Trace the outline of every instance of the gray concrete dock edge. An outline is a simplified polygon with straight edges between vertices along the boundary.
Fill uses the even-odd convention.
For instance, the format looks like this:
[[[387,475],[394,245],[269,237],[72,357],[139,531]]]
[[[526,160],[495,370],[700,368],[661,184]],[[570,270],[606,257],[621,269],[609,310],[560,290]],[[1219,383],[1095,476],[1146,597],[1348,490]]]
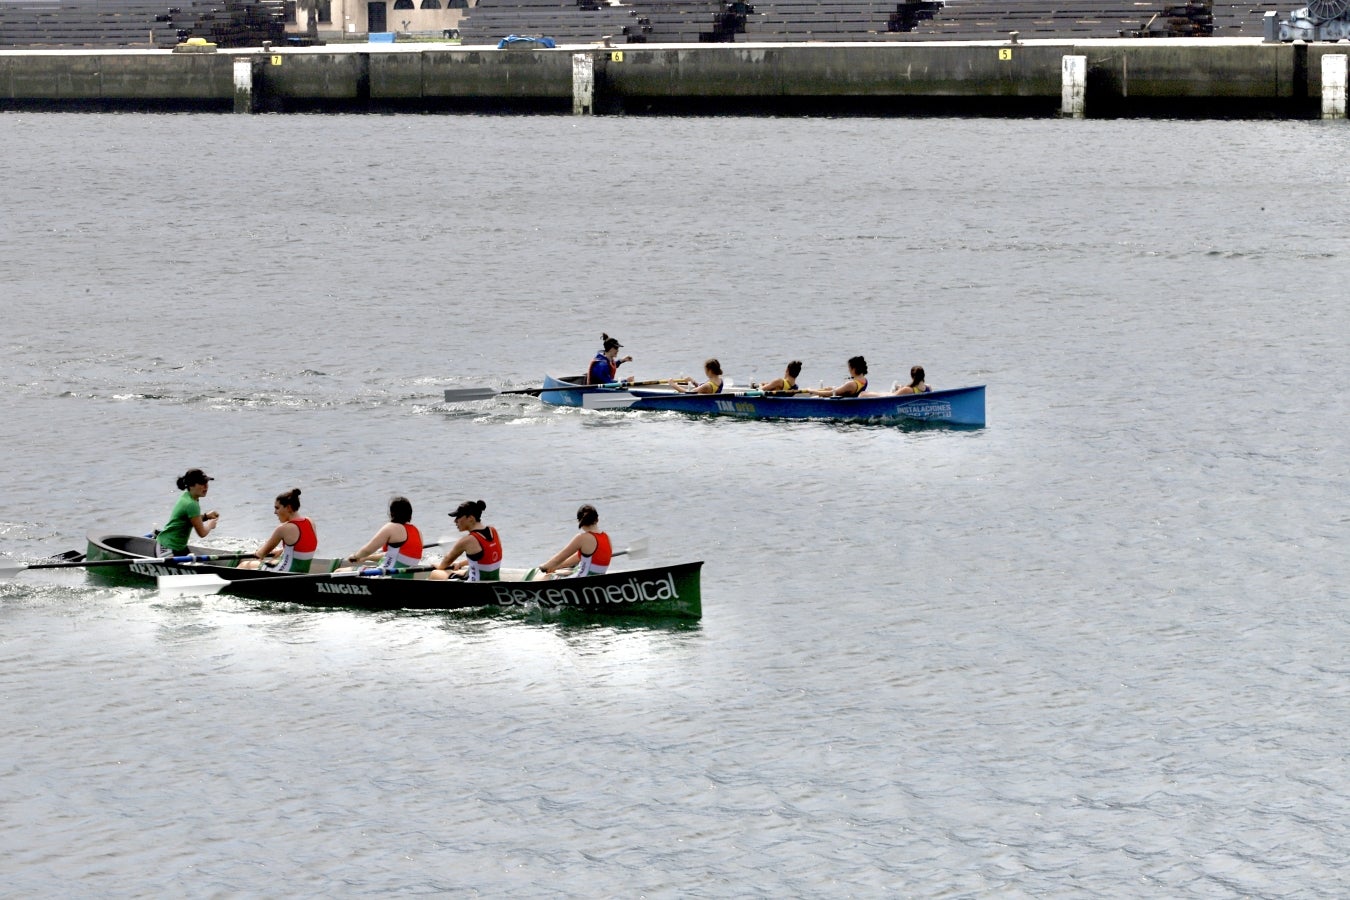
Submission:
[[[1240,116],[1248,108],[1269,114],[1311,118],[1323,113],[1322,57],[1347,53],[1336,44],[1264,43],[1255,39],[1123,39],[1086,41],[837,43],[568,46],[551,49],[511,50],[443,44],[333,45],[328,47],[248,49],[201,53],[161,51],[0,51],[0,107],[39,105],[46,108],[95,103],[169,104],[249,111],[310,107],[454,108],[459,103],[512,106],[522,101],[561,112],[737,112],[774,111],[797,104],[827,112],[839,102],[876,114],[904,114],[912,103],[975,102],[988,114],[1065,113],[1067,56],[1086,59],[1084,103],[1088,114],[1143,104],[1149,114],[1166,115],[1185,106],[1202,112],[1209,105]],[[574,82],[586,71],[585,98]],[[1343,83],[1329,93],[1344,97]]]

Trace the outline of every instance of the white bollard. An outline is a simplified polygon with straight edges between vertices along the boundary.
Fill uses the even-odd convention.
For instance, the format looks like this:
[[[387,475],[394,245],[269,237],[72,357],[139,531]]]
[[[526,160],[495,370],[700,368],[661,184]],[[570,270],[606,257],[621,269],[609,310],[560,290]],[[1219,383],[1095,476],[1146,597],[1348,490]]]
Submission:
[[[1086,100],[1087,56],[1063,56],[1062,61],[1062,98],[1061,115],[1065,117],[1085,118]]]
[[[1321,73],[1322,87],[1322,119],[1345,119],[1347,115],[1347,90],[1350,77],[1347,64],[1350,57],[1342,54],[1329,54],[1322,57]]]
[[[572,83],[573,89],[573,115],[594,115],[594,59],[589,53],[578,53],[572,55],[573,71]]]

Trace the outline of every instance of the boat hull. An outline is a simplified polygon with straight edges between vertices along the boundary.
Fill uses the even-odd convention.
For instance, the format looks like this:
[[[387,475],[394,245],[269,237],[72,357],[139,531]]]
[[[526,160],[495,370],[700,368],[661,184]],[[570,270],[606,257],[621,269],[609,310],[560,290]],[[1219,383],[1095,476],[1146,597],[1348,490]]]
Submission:
[[[701,561],[661,567],[608,573],[599,576],[541,581],[432,581],[422,577],[406,579],[335,574],[311,576],[278,576],[233,580],[219,592],[252,599],[320,607],[337,607],[370,610],[450,610],[476,608],[570,610],[587,614],[688,619],[701,618]]]
[[[775,396],[753,392],[721,394],[683,394],[634,388],[631,392],[637,399],[631,409],[678,411],[691,414],[729,416],[754,419],[807,419],[841,421],[898,422],[924,422],[982,428],[985,424],[985,387],[981,385],[919,394],[847,398],[832,398],[797,395]]]
[[[315,559],[318,574],[297,575],[237,567],[231,562],[207,563],[166,563],[154,556],[155,542],[149,538],[125,535],[90,536],[86,560],[134,559],[128,566],[89,568],[86,573],[103,581],[126,586],[154,586],[159,576],[185,576],[215,575],[228,582],[219,592],[241,597],[319,607],[336,607],[372,610],[449,610],[488,607],[511,609],[526,607],[573,610],[587,614],[686,619],[701,619],[701,562],[616,572],[584,578],[540,581],[506,580],[495,582],[430,581],[424,572],[413,578],[370,577],[330,573],[339,563],[328,559]],[[221,551],[189,546],[192,554],[216,555]]]

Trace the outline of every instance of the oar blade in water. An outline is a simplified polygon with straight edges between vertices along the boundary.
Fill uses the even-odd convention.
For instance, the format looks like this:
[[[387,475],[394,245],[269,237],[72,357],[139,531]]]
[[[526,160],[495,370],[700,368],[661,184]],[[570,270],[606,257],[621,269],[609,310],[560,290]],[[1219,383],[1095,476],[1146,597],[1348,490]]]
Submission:
[[[495,398],[500,392],[491,388],[482,387],[478,388],[448,389],[444,391],[444,402],[465,402],[485,400]]]
[[[163,575],[157,576],[156,581],[157,590],[162,593],[173,594],[215,594],[231,582],[217,575],[207,574],[173,575]]]

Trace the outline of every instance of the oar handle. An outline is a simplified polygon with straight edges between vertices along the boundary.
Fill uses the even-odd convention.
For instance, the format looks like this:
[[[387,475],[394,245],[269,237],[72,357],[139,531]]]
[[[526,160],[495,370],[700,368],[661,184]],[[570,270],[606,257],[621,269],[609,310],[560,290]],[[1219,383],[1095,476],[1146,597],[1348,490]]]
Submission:
[[[352,574],[362,577],[372,577],[389,576],[431,571],[436,568],[436,564],[423,564],[415,566],[387,568],[383,567],[366,567],[348,574]],[[329,573],[333,574],[343,574],[341,573]]]

